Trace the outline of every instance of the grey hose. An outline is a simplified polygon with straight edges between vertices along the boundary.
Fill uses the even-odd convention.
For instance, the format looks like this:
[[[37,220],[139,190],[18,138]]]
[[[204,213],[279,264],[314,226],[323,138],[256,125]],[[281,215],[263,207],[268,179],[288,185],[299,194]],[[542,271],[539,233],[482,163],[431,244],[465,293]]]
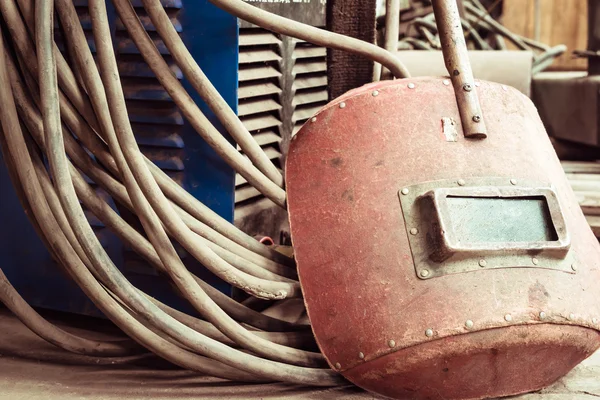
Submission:
[[[0,90],[2,134],[6,140],[9,156],[14,161],[24,205],[30,203],[34,222],[48,247],[76,282],[100,309],[131,338],[152,352],[183,367],[214,376],[243,381],[275,380],[292,383],[325,386],[337,385],[346,382],[336,373],[328,369],[323,356],[317,352],[307,325],[291,324],[258,313],[213,288],[189,272],[172,244],[172,239],[182,244],[186,250],[224,280],[258,298],[276,299],[302,296],[292,260],[255,241],[232,226],[186,192],[141,154],[131,130],[109,30],[104,0],[93,0],[89,3],[100,71],[91,55],[71,0],[35,0],[18,0],[20,13],[14,0],[6,0],[0,9],[4,23],[12,35],[6,48],[3,36],[0,45]],[[247,153],[254,153],[249,161],[239,162],[241,156],[208,121],[178,82],[166,74],[157,53],[129,3],[114,0],[122,19],[144,57],[156,68],[161,81],[193,124],[224,158],[238,166],[239,172],[280,206],[285,206],[285,193],[280,174],[225,105],[166,23],[164,10],[153,0],[146,0],[146,5],[163,38],[198,90],[207,100]],[[203,319],[190,317],[152,299],[132,285],[119,271],[103,248],[86,218],[80,201],[127,244],[173,282],[178,293],[196,309]],[[136,231],[94,192],[81,173],[105,189],[118,202],[137,214],[143,226],[143,232]],[[401,63],[384,51],[377,51],[361,42],[345,40],[338,49],[358,44],[358,53],[381,61],[393,71],[399,72]],[[66,43],[75,62],[72,70],[53,42],[54,3],[65,31]],[[70,351],[89,351],[76,343],[95,344],[68,337],[54,340],[60,332],[52,330],[46,339]],[[31,313],[20,315],[28,325],[39,331],[44,324]],[[109,356],[124,354],[120,344],[99,344]],[[322,31],[319,41],[340,38]],[[37,152],[46,155],[50,168],[49,173]]]
[[[297,38],[318,45],[345,51],[359,55],[377,62],[389,69],[396,78],[410,78],[410,73],[401,61],[393,54],[373,44],[317,28],[288,19],[265,11],[239,0],[210,0],[211,3],[237,17],[268,30],[281,34]]]

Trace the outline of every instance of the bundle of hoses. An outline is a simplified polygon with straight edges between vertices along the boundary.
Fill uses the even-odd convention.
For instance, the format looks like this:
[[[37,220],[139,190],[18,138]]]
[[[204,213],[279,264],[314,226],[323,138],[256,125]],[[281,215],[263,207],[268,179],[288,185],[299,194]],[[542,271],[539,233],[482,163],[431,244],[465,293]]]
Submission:
[[[0,271],[0,300],[40,337],[68,351],[95,358],[104,357],[112,363],[138,359],[152,353],[182,367],[212,376],[237,381],[279,381],[299,384],[327,386],[343,383],[341,376],[329,369],[322,355],[316,351],[309,325],[287,322],[256,311],[211,287],[188,271],[174,247],[175,241],[219,278],[257,298],[272,301],[302,297],[293,260],[248,237],[180,187],[140,152],[130,125],[110,33],[105,0],[88,0],[97,57],[92,56],[72,0],[1,0],[0,53],[0,119],[3,156],[24,209],[53,256],[86,294],[131,340],[104,342],[75,336],[47,322],[21,298]],[[208,120],[170,70],[141,23],[129,0],[113,0],[118,15],[149,66],[195,130],[224,160],[268,198],[281,207],[287,206],[282,176],[199,68],[179,37],[159,0],[143,0],[143,5],[175,62],[247,156],[242,156]],[[84,214],[82,206],[93,213],[125,243],[173,283],[176,291],[195,308],[201,318],[196,318],[171,308],[134,287],[120,272],[101,245]],[[263,28],[325,46],[350,51],[381,63],[397,77],[408,76],[405,68],[393,54],[373,45],[283,19],[236,0],[210,0],[216,5]],[[89,180],[109,193],[115,202],[137,214],[143,229],[132,228],[90,185]],[[62,25],[71,62],[67,62],[53,41],[54,13]]]
[[[479,0],[463,0],[465,14],[461,21],[467,42],[470,48],[474,50],[507,50],[506,42],[510,42],[515,49],[533,52],[532,74],[536,74],[546,69],[560,56],[568,49],[565,45],[550,46],[535,40],[513,33],[495,19]],[[417,50],[441,50],[441,44],[434,14],[431,8],[431,1],[427,0],[412,1],[412,11],[406,14],[408,18],[400,18],[401,0],[386,0],[386,9],[384,47],[390,51]],[[491,7],[496,7],[500,2],[494,1]],[[403,28],[399,28],[402,22]]]

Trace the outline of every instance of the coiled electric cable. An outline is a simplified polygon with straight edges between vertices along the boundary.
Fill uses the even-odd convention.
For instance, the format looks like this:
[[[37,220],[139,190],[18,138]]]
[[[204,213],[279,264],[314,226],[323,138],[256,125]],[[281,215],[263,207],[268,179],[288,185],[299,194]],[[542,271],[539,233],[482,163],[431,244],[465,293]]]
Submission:
[[[119,80],[113,87],[114,92],[107,91],[105,95],[101,79],[96,68],[73,5],[69,0],[56,0],[57,8],[68,37],[76,42],[71,44],[74,50],[76,60],[80,65],[94,108],[100,115],[99,121],[112,153],[115,157],[134,207],[151,240],[162,255],[160,249],[171,252],[171,260],[183,266],[173,247],[164,245],[168,240],[165,233],[161,233],[162,228],[157,213],[162,214],[161,218],[166,227],[185,248],[215,274],[235,286],[259,296],[276,299],[300,295],[299,284],[290,284],[283,282],[273,282],[254,277],[236,269],[219,257],[211,250],[184,224],[166,199],[147,168],[137,147],[129,121]],[[94,34],[101,67],[114,59],[107,56],[113,54],[109,31],[98,33],[95,29]],[[102,75],[106,85],[107,76],[119,76],[107,67]],[[90,12],[93,22],[102,16],[92,8],[90,2]],[[162,237],[159,242],[149,230]],[[116,157],[122,149],[123,158]],[[150,200],[153,204],[147,203],[145,195]],[[99,27],[103,20],[99,23],[92,26]],[[118,70],[114,60],[114,71]],[[163,259],[166,266],[170,264]],[[115,113],[120,120],[114,118]]]
[[[64,236],[46,202],[44,193],[37,178],[18,119],[15,105],[10,90],[0,90],[0,100],[4,106],[0,108],[0,121],[7,145],[8,155],[16,164],[16,170],[27,200],[48,244],[57,258],[69,271],[73,278],[91,300],[127,334],[156,354],[182,367],[213,376],[243,381],[261,381],[257,377],[230,368],[216,361],[196,355],[163,339],[142,325],[119,305],[104,289],[83,264]],[[3,88],[10,89],[11,85],[5,65],[5,49],[3,35],[0,31],[0,83]]]
[[[39,52],[45,56],[40,59],[40,70],[47,76],[40,80],[44,82],[41,93],[42,104],[45,104],[43,116],[49,159],[55,181],[55,185],[61,194],[60,198],[70,222],[77,234],[97,273],[105,283],[111,286],[111,290],[134,311],[147,322],[154,322],[157,327],[186,346],[205,353],[229,364],[262,375],[270,375],[277,379],[301,383],[317,380],[321,385],[339,381],[336,374],[332,374],[327,371],[304,369],[271,362],[238,352],[211,340],[164,316],[158,308],[138,294],[118,272],[104,251],[91,230],[76,199],[75,192],[66,167],[66,156],[59,149],[62,145],[62,137],[58,129],[49,129],[59,121],[59,114],[56,105],[58,101],[56,93],[50,89],[55,65],[46,60],[52,60],[51,45],[51,23],[43,23],[40,16],[36,31]],[[41,16],[44,8],[36,8],[36,15]],[[168,261],[176,262],[174,257]],[[51,21],[51,13],[47,18]],[[185,273],[181,279],[186,279]]]
[[[140,312],[139,316],[148,322],[153,321],[170,335],[176,334],[176,339],[186,346],[209,353],[210,355],[237,367],[243,367],[263,375],[271,374],[280,378],[284,377],[288,380],[307,383],[307,379],[311,380],[318,375],[322,384],[330,384],[335,375],[331,375],[327,380],[327,371],[312,372],[301,368],[296,371],[293,367],[282,365],[270,368],[268,361],[237,352],[237,357],[228,356],[232,349],[225,347],[214,353],[219,344],[193,332],[187,332],[185,328],[175,323],[171,325],[162,319],[160,313],[155,313],[155,307],[150,303],[141,299],[138,293],[129,289],[128,283],[118,272],[103,250],[92,232],[86,232],[86,225],[79,204],[74,201],[74,191],[64,164],[66,160],[63,153],[51,147],[57,148],[61,141],[61,137],[58,131],[50,131],[46,129],[47,141],[50,148],[48,153],[56,187],[61,193],[61,201],[69,218],[96,270],[101,277],[113,286],[112,290],[124,301],[129,303],[133,310]],[[38,46],[46,50],[44,59],[51,59],[51,55],[48,51],[50,39],[50,29],[43,30],[44,25],[38,23]],[[54,114],[44,115],[45,127],[52,124],[52,119],[57,119],[58,113],[55,107],[49,106],[46,111],[54,110]],[[46,92],[42,91],[42,102],[56,103],[56,95],[50,91]],[[53,64],[48,64],[49,68],[45,70],[46,65],[42,61],[40,70],[50,74],[53,70]],[[246,364],[244,358],[251,357],[252,362]],[[41,89],[48,89],[49,85],[45,84]],[[121,283],[114,286],[113,279]],[[36,14],[40,16],[39,9],[36,7]],[[48,79],[41,82],[47,82],[52,80]],[[288,372],[291,367],[294,372]],[[101,258],[104,263],[98,262]],[[76,215],[81,212],[81,217]]]
[[[199,222],[216,231],[221,235],[256,254],[286,265],[293,265],[293,261],[287,257],[268,248],[244,233],[193,197],[176,183],[163,171],[154,165],[151,161],[145,159],[159,185],[166,195]],[[61,112],[64,118],[70,118],[72,127],[75,123],[83,128],[80,116],[74,116],[72,110],[76,110],[84,116],[86,121],[90,124],[90,129],[83,130],[81,139],[92,153],[100,159],[114,173],[119,173],[113,160],[106,158],[107,152],[96,153],[99,141],[93,132],[101,134],[94,114],[89,115],[92,108],[88,100],[82,102],[85,106],[78,107],[75,101],[72,106],[65,101],[65,97],[61,94]],[[67,98],[72,101],[78,94],[68,94],[75,91],[71,88],[78,88],[75,76],[68,65],[61,65],[58,70],[60,83],[65,82]],[[20,32],[19,41],[21,54],[24,59],[30,60],[34,59],[34,52],[29,41],[21,39],[28,36]],[[4,16],[9,25],[19,27],[23,25],[18,12],[12,12]],[[33,0],[18,0],[24,15],[31,13]],[[37,78],[37,70],[34,63],[24,64],[33,76]],[[26,18],[30,31],[34,31],[31,18]],[[64,107],[69,107],[70,114],[65,116],[63,112]],[[57,59],[62,59],[62,55],[58,52]],[[8,5],[15,0],[6,0]],[[62,85],[60,89],[65,89]],[[17,9],[13,7],[13,11]]]
[[[109,227],[129,246],[137,252],[151,264],[161,271],[163,267],[154,249],[146,239],[122,220],[104,201],[93,194],[84,195],[81,191],[81,176],[72,173],[77,194],[86,206],[94,211],[103,210],[96,215]],[[245,307],[202,282],[200,283],[217,304],[235,319],[260,329],[271,331],[295,330],[301,327],[263,315]],[[104,182],[104,186],[115,199],[127,205],[133,210],[124,187],[91,160],[82,149],[78,148],[71,135],[64,135],[67,152],[71,160],[88,176],[98,182]],[[7,63],[15,97],[21,118],[25,122],[37,143],[45,150],[41,118],[37,113],[24,91],[22,83],[14,65],[8,57]],[[100,207],[94,205],[102,202]]]
[[[271,380],[308,385],[329,386],[346,382],[335,372],[328,369],[305,322],[291,323],[260,313],[216,290],[186,269],[171,240],[176,241],[218,277],[257,298],[276,300],[302,296],[293,260],[264,245],[240,231],[178,185],[140,152],[129,121],[106,13],[105,0],[89,0],[89,8],[98,60],[92,56],[72,0],[8,0],[1,2],[2,28],[0,39],[0,116],[3,152],[13,172],[16,190],[25,207],[31,208],[31,220],[50,251],[99,309],[135,341],[102,342],[76,337],[50,324],[29,307],[0,272],[0,299],[7,303],[31,329],[48,341],[71,352],[111,358],[138,354],[146,349],[182,367],[221,378],[252,382]],[[242,156],[206,118],[167,66],[128,0],[114,0],[116,10],[140,52],[190,123],[223,159],[273,202],[285,208],[284,179],[196,64],[171,25],[168,15],[157,0],[144,0],[145,8],[169,50],[195,88],[249,158]],[[173,309],[139,290],[119,271],[98,240],[81,207],[85,206],[126,244],[174,284],[177,293],[194,307],[201,317],[197,318]],[[216,5],[260,22],[275,31],[359,54],[380,62],[397,77],[408,76],[403,64],[389,52],[372,45],[266,14],[251,12],[237,1],[215,1]],[[82,173],[140,219],[142,231],[136,230],[93,190]],[[53,41],[55,5],[73,64],[69,64]]]

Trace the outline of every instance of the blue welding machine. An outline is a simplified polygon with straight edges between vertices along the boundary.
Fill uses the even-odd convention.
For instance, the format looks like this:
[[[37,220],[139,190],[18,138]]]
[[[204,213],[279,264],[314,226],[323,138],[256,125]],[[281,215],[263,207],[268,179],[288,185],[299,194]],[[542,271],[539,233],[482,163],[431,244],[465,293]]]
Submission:
[[[145,62],[107,0],[119,68],[133,129],[142,152],[189,192],[227,220],[233,221],[235,172],[209,147],[184,118]],[[0,154],[0,261],[4,272],[18,291],[31,305],[57,310],[96,316],[102,315],[47,251],[24,212],[15,193],[4,163]],[[233,109],[237,109],[238,63],[238,24],[236,18],[212,5],[206,0],[161,0],[187,47],[211,81]],[[101,242],[118,267],[135,286],[172,306],[184,310],[190,310],[183,300],[178,297],[167,281],[108,230],[90,213],[89,219]],[[219,127],[218,122],[170,58],[167,48],[157,35],[139,0],[132,2],[142,22],[176,75],[214,125]],[[210,273],[181,250],[186,265],[197,275],[222,291],[229,293],[230,287]],[[74,0],[83,27],[94,51],[90,20],[87,11],[87,0]],[[134,226],[140,226],[135,217],[113,203],[116,210]],[[61,48],[60,29],[55,40]],[[98,188],[99,195],[104,195]]]

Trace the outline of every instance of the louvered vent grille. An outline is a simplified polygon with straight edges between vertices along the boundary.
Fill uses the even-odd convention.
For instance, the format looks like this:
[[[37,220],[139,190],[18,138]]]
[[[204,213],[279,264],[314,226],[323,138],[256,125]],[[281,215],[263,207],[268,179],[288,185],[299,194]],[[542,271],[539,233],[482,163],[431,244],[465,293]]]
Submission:
[[[238,112],[241,120],[273,162],[279,166],[281,154],[280,143],[282,138],[281,103],[282,90],[281,85],[281,68],[282,62],[281,49],[282,41],[273,33],[256,28],[241,28],[239,39],[239,86],[238,95],[239,99]],[[235,200],[236,204],[244,203],[261,195],[258,191],[246,183],[245,179],[238,174],[236,178],[236,187]]]
[[[289,140],[299,130],[303,123],[327,102],[326,49],[308,43],[277,35],[257,27],[240,28],[239,51],[239,117],[277,167],[282,168]],[[236,223],[240,224],[258,208],[268,204],[257,190],[247,184],[244,178],[238,175],[236,179]]]
[[[292,120],[294,124],[292,135],[295,135],[307,119],[311,117],[328,102],[327,81],[327,73],[326,50],[324,47],[320,47],[304,42],[296,42],[293,53],[295,60],[293,71],[294,78],[293,85],[294,94],[293,101],[294,110]]]

